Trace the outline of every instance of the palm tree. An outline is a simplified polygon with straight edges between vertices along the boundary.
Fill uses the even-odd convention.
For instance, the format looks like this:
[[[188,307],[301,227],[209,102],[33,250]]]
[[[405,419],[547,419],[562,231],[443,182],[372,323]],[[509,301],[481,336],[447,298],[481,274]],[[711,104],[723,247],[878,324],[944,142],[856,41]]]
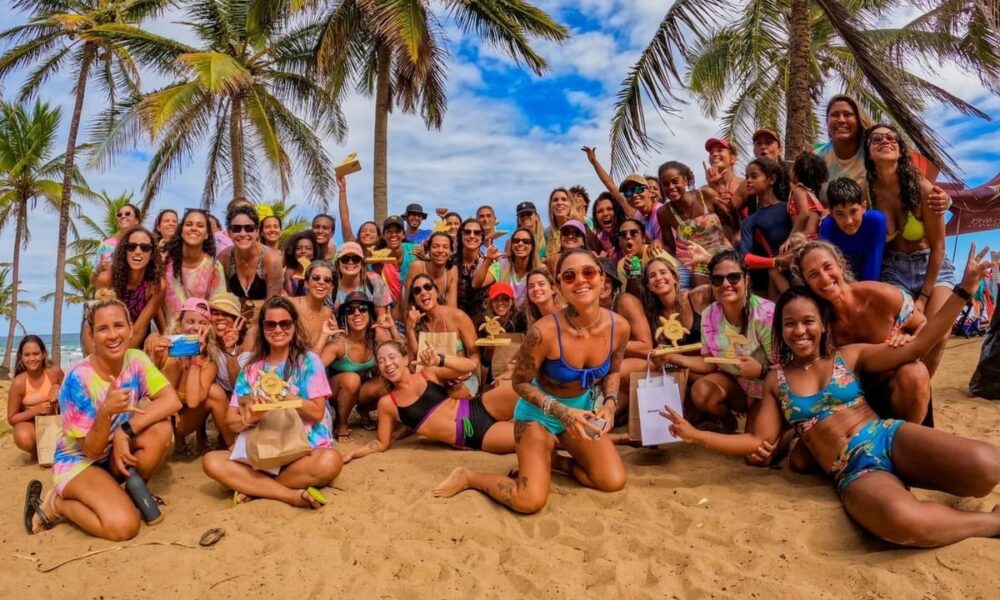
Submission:
[[[83,304],[92,299],[94,294],[94,289],[91,283],[94,267],[91,260],[84,256],[77,256],[67,262],[68,269],[65,280],[68,293],[64,294],[65,301],[68,305]],[[49,301],[55,297],[55,291],[41,296],[42,301]]]
[[[30,238],[28,218],[40,198],[46,206],[58,214],[62,193],[62,182],[58,179],[64,168],[62,156],[53,157],[52,153],[61,113],[58,108],[51,108],[48,104],[37,102],[30,111],[22,104],[0,103],[0,231],[9,225],[14,227],[14,242],[11,279],[18,282],[21,263],[21,249],[26,248]],[[0,372],[9,372],[13,353],[13,339],[19,303],[19,289],[13,285],[10,303],[13,314],[10,320],[3,362],[0,366]],[[74,178],[77,191],[86,194],[85,182],[77,171]]]
[[[34,304],[27,300],[17,298],[17,292],[21,285],[20,281],[11,280],[11,269],[3,266],[0,270],[0,319],[8,320],[10,324],[9,344],[12,344],[17,327],[24,335],[26,331],[23,325],[17,318],[18,308],[35,308]],[[19,291],[26,292],[23,288]]]
[[[96,27],[114,24],[132,24],[159,13],[171,0],[14,0],[13,9],[33,12],[29,22],[0,32],[0,39],[16,44],[0,57],[0,80],[11,73],[33,65],[19,91],[20,100],[32,97],[52,75],[61,70],[70,69],[76,81],[74,89],[75,98],[64,160],[65,166],[60,207],[52,333],[52,359],[57,365],[60,359],[63,301],[69,216],[77,141],[87,83],[92,78],[97,79],[108,97],[108,105],[115,106],[120,94],[127,90],[137,93],[139,89],[139,73],[132,59],[125,50],[89,36],[89,32]]]
[[[147,172],[141,209],[145,210],[170,175],[182,169],[200,143],[207,142],[206,178],[201,204],[211,207],[223,174],[232,182],[232,198],[260,196],[262,184],[259,164],[265,163],[280,186],[282,197],[287,196],[295,163],[307,184],[307,198],[314,204],[325,208],[334,185],[333,170],[320,136],[327,133],[341,140],[346,125],[333,95],[312,77],[312,51],[318,40],[320,25],[277,19],[258,24],[252,17],[253,0],[196,0],[186,5],[187,22],[200,39],[197,48],[129,25],[98,27],[92,31],[97,38],[130,50],[143,64],[177,80],[166,87],[135,98],[105,113],[94,127],[94,160],[99,165],[136,141],[143,132],[161,140]]]
[[[429,0],[392,1],[388,0],[341,0],[325,18],[321,40],[316,53],[317,63],[339,94],[350,84],[363,94],[375,97],[375,114],[373,186],[375,222],[381,222],[387,215],[387,169],[388,115],[394,108],[409,113],[419,112],[428,127],[440,128],[446,107],[445,73],[448,56],[440,41],[442,29]],[[471,2],[464,0],[440,0],[439,4],[464,32],[477,34],[537,74],[544,73],[548,63],[530,47],[531,37],[560,41],[568,38],[568,30],[543,11],[523,0],[508,0],[504,2]]]
[[[133,196],[131,192],[112,197],[105,190],[90,197],[100,209],[98,221],[85,214],[80,214],[78,220],[82,222],[91,237],[84,237],[77,235],[71,247],[77,256],[93,255],[98,249],[103,241],[118,234],[119,230],[117,216],[118,211],[127,204],[133,204]]]
[[[691,90],[708,117],[722,117],[722,134],[732,140],[744,139],[759,125],[777,129],[784,123],[786,158],[790,160],[814,141],[818,106],[823,90],[831,84],[854,96],[876,119],[890,118],[898,123],[924,154],[948,173],[953,162],[917,113],[928,99],[950,104],[966,114],[989,118],[973,106],[908,70],[905,61],[915,56],[929,60],[954,61],[995,90],[1000,86],[1000,53],[997,49],[996,26],[988,27],[991,19],[975,1],[945,0],[942,5],[899,29],[873,29],[866,24],[896,6],[887,0],[861,2],[857,0],[751,0],[735,13],[732,5],[718,0],[678,0],[668,11],[652,41],[624,80],[611,124],[612,167],[616,174],[635,169],[638,154],[653,150],[657,144],[646,134],[643,101],[647,96],[659,111],[671,112],[681,99],[677,94],[682,87]]]
[[[294,214],[297,207],[295,204],[288,204],[283,200],[278,200],[270,203],[258,203],[256,207],[266,206],[272,215],[276,216],[281,221],[282,227],[282,232],[278,242],[280,247],[284,247],[284,244],[294,235],[308,228],[310,225],[308,221],[300,216]]]

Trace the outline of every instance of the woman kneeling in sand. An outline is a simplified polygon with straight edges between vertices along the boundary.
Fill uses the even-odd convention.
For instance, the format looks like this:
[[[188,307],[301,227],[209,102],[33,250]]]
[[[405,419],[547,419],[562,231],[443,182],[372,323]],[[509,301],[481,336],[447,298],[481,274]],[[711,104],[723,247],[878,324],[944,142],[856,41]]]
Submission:
[[[115,541],[130,539],[139,532],[139,514],[120,483],[133,467],[146,481],[164,461],[171,446],[173,431],[168,417],[180,410],[181,404],[170,384],[142,351],[128,348],[132,330],[127,307],[115,298],[111,290],[101,290],[87,315],[86,326],[93,342],[93,353],[72,367],[66,375],[59,393],[62,432],[56,446],[53,468],[54,487],[40,500],[42,485],[37,479],[29,483],[24,514],[26,528],[31,534],[49,528],[63,516],[91,535]],[[137,406],[139,400],[148,397],[153,400],[141,410]]]
[[[394,425],[399,421],[422,436],[463,449],[483,450],[494,453],[510,453],[515,449],[513,424],[508,421],[513,417],[515,396],[509,386],[501,386],[467,399],[449,397],[445,382],[466,376],[477,367],[477,360],[461,356],[447,356],[438,353],[428,345],[421,352],[419,357],[422,368],[419,374],[411,374],[410,363],[405,346],[400,341],[386,341],[379,344],[375,356],[380,373],[392,385],[392,391],[378,401],[378,437],[368,444],[349,453],[345,458],[345,462],[389,449]]]
[[[835,478],[842,503],[850,516],[866,529],[887,541],[906,546],[933,547],[950,544],[967,538],[1000,536],[1000,504],[988,513],[963,511],[939,502],[918,500],[909,490],[910,486],[938,490],[961,496],[986,497],[1000,482],[1000,451],[987,444],[900,420],[879,418],[864,397],[858,374],[891,370],[918,357],[940,342],[975,289],[986,267],[980,267],[973,244],[962,283],[955,287],[950,298],[911,342],[899,348],[884,344],[857,344],[835,347],[831,340],[832,325],[829,314],[805,288],[791,288],[781,295],[775,308],[774,335],[779,356],[779,367],[767,375],[763,402],[757,418],[756,434],[723,435],[697,430],[674,411],[661,413],[673,422],[671,429],[682,439],[721,452],[741,456],[755,453],[766,458],[771,452],[761,441],[777,439],[783,417],[799,433],[801,441],[825,470]]]
[[[318,508],[327,502],[318,489],[331,483],[342,470],[342,457],[332,446],[329,415],[326,404],[331,392],[321,360],[309,347],[304,334],[298,326],[299,316],[289,298],[277,296],[268,299],[257,315],[256,332],[257,337],[253,359],[238,376],[227,416],[226,423],[230,431],[239,433],[232,451],[215,451],[204,455],[203,468],[208,476],[234,491],[234,502],[239,503],[255,498],[268,498],[282,501],[294,506]],[[302,406],[295,409],[301,418],[312,452],[272,471],[259,471],[252,468],[246,455],[247,431],[258,425],[264,413],[251,411],[250,406],[257,402],[268,402],[258,392],[261,371],[272,371],[288,384],[288,393],[283,400],[302,400]]]
[[[512,378],[515,391],[520,394],[514,413],[514,434],[519,470],[507,477],[473,472],[459,467],[433,491],[436,497],[449,497],[470,488],[478,490],[518,512],[535,513],[547,503],[553,467],[572,476],[584,485],[608,492],[621,490],[627,481],[624,466],[609,437],[604,435],[613,425],[619,385],[619,370],[630,335],[630,327],[625,318],[599,306],[604,283],[604,276],[597,258],[591,251],[579,249],[568,252],[559,259],[557,269],[562,294],[569,304],[566,308],[541,319],[530,328],[519,352]],[[594,415],[594,388],[598,384],[603,389],[604,405]],[[553,454],[557,439],[572,458],[566,458]]]

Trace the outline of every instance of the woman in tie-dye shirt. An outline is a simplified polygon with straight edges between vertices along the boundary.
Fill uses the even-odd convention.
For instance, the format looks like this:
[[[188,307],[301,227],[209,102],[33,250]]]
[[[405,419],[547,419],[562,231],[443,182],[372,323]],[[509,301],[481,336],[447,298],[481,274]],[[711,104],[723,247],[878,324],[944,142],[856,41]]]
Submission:
[[[216,258],[215,238],[210,233],[208,216],[205,211],[198,209],[189,209],[183,216],[174,237],[167,242],[165,248],[166,259],[165,268],[167,285],[165,300],[165,322],[171,322],[185,300],[189,298],[202,298],[206,300],[216,293],[226,291],[222,264]]]
[[[66,375],[59,393],[62,432],[57,442],[53,467],[54,487],[41,499],[41,482],[31,481],[26,497],[25,524],[31,533],[49,528],[63,516],[89,534],[111,540],[128,540],[138,534],[139,520],[134,505],[119,483],[133,467],[147,480],[167,457],[173,434],[169,419],[181,406],[172,387],[142,351],[128,348],[131,326],[127,308],[107,290],[101,290],[85,322],[94,341],[94,353],[72,367]],[[142,397],[153,400],[141,409],[137,405]]]
[[[254,355],[251,361],[238,376],[231,401],[226,424],[230,431],[239,432],[232,451],[215,451],[204,456],[203,465],[206,474],[228,488],[235,490],[234,501],[238,503],[255,498],[268,498],[283,501],[294,506],[316,508],[327,502],[317,488],[328,485],[340,472],[343,464],[341,455],[332,447],[331,421],[326,404],[331,392],[321,360],[309,347],[305,334],[298,325],[299,316],[295,307],[286,297],[268,298],[256,317],[256,341]],[[267,402],[259,388],[260,371],[272,371],[286,383],[282,394],[283,400],[302,400],[302,405],[297,410],[312,449],[311,453],[279,468],[268,471],[255,470],[250,466],[246,451],[247,431],[258,425],[264,413],[255,413],[248,407],[254,403]]]

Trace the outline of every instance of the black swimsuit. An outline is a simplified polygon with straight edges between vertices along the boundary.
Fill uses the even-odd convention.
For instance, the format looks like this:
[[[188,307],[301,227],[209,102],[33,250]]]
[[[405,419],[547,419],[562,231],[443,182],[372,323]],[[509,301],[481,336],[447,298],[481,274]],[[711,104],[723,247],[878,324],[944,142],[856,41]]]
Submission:
[[[481,449],[484,436],[490,427],[497,422],[487,410],[480,396],[469,399],[460,399],[456,420],[456,439],[455,446],[461,448]],[[406,406],[399,406],[394,394],[390,391],[390,398],[396,406],[401,422],[415,432],[448,397],[447,390],[440,384],[430,381],[421,373],[426,382],[426,389],[416,401]]]
[[[239,298],[248,300],[259,301],[267,299],[267,283],[264,274],[264,249],[262,248],[259,257],[253,279],[248,287],[244,288],[240,279],[236,265],[236,252],[234,248],[230,258],[230,269],[231,273],[227,281],[229,291]]]

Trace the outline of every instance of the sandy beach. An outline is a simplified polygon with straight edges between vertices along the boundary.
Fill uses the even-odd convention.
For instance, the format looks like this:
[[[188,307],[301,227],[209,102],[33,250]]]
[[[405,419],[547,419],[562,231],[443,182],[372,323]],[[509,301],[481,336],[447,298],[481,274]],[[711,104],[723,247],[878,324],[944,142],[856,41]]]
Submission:
[[[1000,587],[1000,539],[975,539],[937,550],[903,550],[878,541],[855,526],[843,512],[831,481],[792,473],[786,467],[762,470],[691,447],[673,446],[661,451],[622,449],[630,481],[623,492],[609,495],[587,490],[561,476],[555,476],[548,506],[536,516],[517,516],[473,491],[444,501],[432,498],[429,490],[459,464],[501,473],[515,465],[515,457],[458,451],[410,437],[387,452],[350,464],[327,494],[332,503],[316,513],[265,500],[231,508],[230,495],[203,474],[198,459],[174,461],[154,477],[149,487],[166,498],[165,521],[156,527],[143,527],[137,539],[121,544],[92,539],[66,523],[32,538],[21,526],[23,491],[29,479],[39,478],[49,487],[51,474],[30,462],[6,433],[0,439],[1,513],[7,516],[0,523],[0,597],[49,598],[71,595],[90,598],[200,597],[359,598],[586,597],[609,594],[624,598],[995,598]],[[954,338],[933,384],[938,428],[1000,445],[1000,404],[970,397],[966,387],[981,342]],[[964,508],[987,511],[1000,501],[1000,488],[984,499],[949,499]],[[212,548],[199,548],[198,537],[213,526],[225,528],[226,536]],[[61,561],[106,548],[116,549],[76,560],[43,574]],[[356,432],[357,443],[367,442],[372,434]],[[0,383],[0,396],[5,400],[8,382]]]

